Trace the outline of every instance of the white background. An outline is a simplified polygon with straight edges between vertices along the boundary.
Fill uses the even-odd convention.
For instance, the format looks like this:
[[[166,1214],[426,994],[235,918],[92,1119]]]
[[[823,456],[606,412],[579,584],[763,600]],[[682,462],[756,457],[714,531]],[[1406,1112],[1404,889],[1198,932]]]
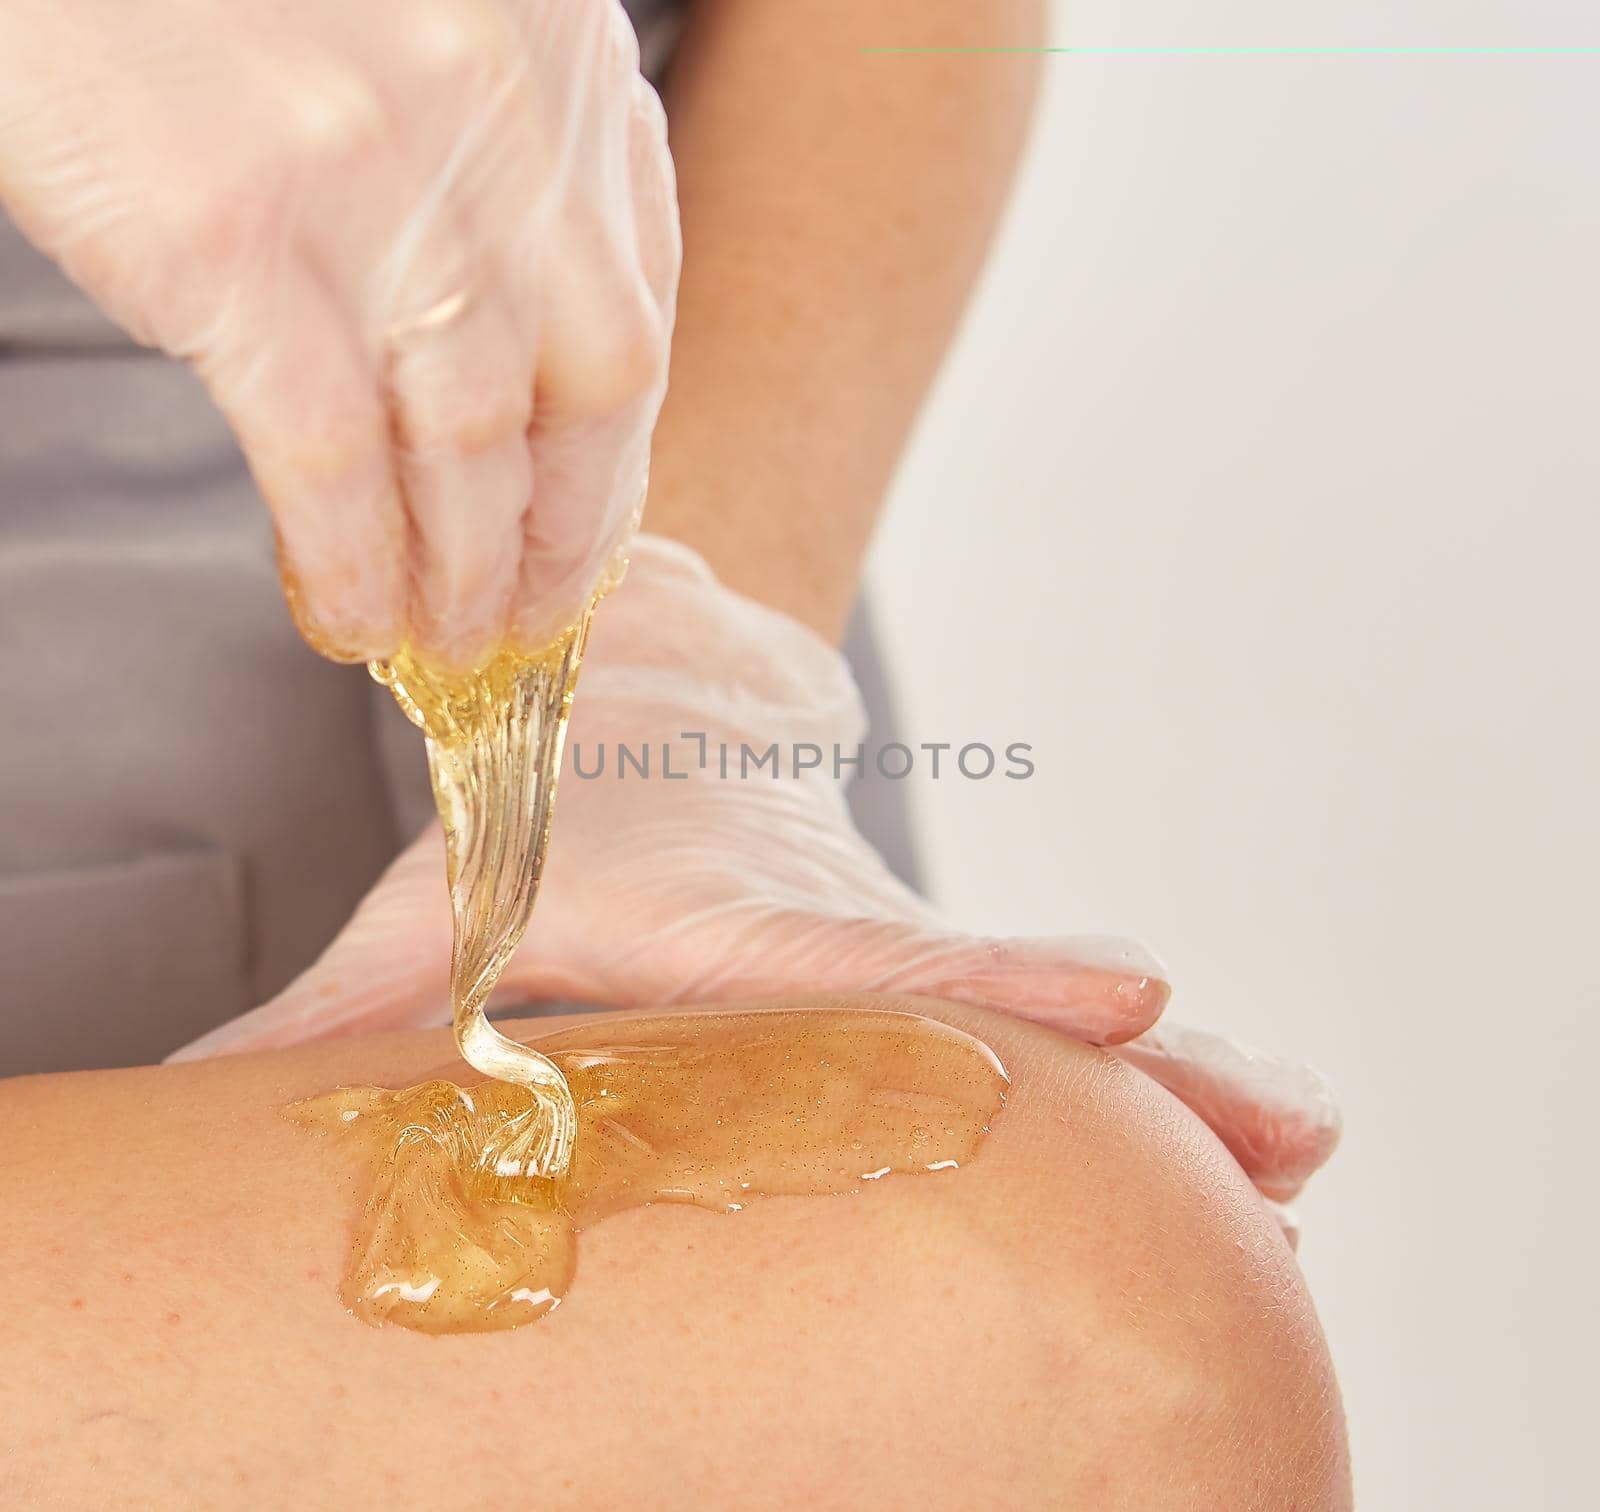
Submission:
[[[1303,1256],[1344,1382],[1363,1509],[1575,1508],[1594,1505],[1597,969],[1600,725],[1595,691],[1600,319],[1600,56],[1560,58],[1050,58],[1037,133],[996,258],[899,480],[871,571],[911,740],[1031,740],[1039,767],[1031,782],[910,781],[937,896],[962,923],[1002,933],[1116,930],[1142,935],[1167,961],[1177,987],[1172,1014],[1318,1063],[1341,1087],[1348,1121],[1343,1151],[1302,1202]],[[1454,3],[1394,8],[1082,4],[1056,21],[1056,40],[1118,44],[1600,44],[1600,26],[1574,3]]]

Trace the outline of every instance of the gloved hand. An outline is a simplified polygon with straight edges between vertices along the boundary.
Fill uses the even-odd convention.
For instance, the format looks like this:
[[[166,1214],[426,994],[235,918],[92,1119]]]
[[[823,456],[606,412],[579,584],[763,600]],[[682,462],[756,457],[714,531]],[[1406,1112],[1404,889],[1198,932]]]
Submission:
[[[266,6],[228,0],[8,0],[0,9],[0,198],[19,226],[135,338],[192,362],[233,426],[274,517],[297,618],[315,645],[348,660],[388,656],[405,641],[446,664],[470,664],[509,632],[537,645],[568,622],[635,519],[664,381],[680,251],[675,192],[660,103],[639,74],[634,33],[616,0],[281,0]]]
[[[823,992],[919,993],[1034,1018],[1092,1043],[1111,1043],[1201,1113],[1267,1194],[1285,1197],[1329,1154],[1338,1123],[1325,1088],[1308,1073],[1241,1056],[1209,1036],[1150,1030],[1169,996],[1158,965],[1134,945],[1085,939],[1002,940],[960,934],[892,875],[854,828],[832,764],[835,746],[853,756],[864,732],[864,712],[844,658],[796,622],[723,588],[690,549],[642,535],[623,583],[597,612],[574,710],[543,885],[527,938],[502,979],[500,1000],[577,999],[628,1007]],[[322,959],[274,1001],[197,1042],[187,1056],[259,1048],[348,1032],[428,1025],[446,1021],[450,935],[441,837],[434,827],[393,865]],[[742,745],[759,756],[776,742],[781,766],[739,776]],[[649,778],[618,774],[618,741],[638,757],[649,747]],[[823,762],[794,774],[793,752],[817,749]],[[721,748],[729,750],[729,777],[721,776]]]

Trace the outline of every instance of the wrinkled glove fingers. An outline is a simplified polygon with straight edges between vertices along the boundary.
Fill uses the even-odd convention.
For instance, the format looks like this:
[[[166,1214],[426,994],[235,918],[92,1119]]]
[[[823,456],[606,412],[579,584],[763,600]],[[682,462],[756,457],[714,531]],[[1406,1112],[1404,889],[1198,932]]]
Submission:
[[[272,509],[292,609],[302,630],[321,649],[350,661],[388,655],[397,648],[407,618],[407,522],[392,464],[388,424],[376,374],[361,336],[313,268],[295,262],[276,275],[270,298],[257,317],[272,327],[224,347],[201,369],[214,397],[236,431],[258,486]]]

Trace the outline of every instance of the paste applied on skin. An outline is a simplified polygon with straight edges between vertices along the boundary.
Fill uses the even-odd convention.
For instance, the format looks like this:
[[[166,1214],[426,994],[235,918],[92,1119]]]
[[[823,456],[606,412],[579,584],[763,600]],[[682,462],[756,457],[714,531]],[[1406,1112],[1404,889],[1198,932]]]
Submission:
[[[525,933],[537,894],[549,837],[565,732],[595,603],[591,603],[578,623],[536,654],[504,648],[471,673],[444,673],[405,653],[370,668],[424,733],[435,802],[443,825],[453,923],[451,1006],[456,1045],[470,1068],[484,1076],[514,1083],[529,1095],[522,1150],[529,1175],[559,1174],[570,1161],[577,1121],[572,1094],[549,1058],[502,1035],[484,1011],[495,985]]]
[[[372,1183],[355,1228],[342,1286],[343,1301],[362,1320],[436,1333],[504,1330],[531,1322],[560,1305],[578,1269],[580,1233],[621,1210],[656,1203],[685,1203],[730,1215],[769,1197],[868,1193],[884,1180],[953,1172],[974,1158],[1004,1101],[1007,1074],[987,1046],[951,1026],[910,1014],[847,1010],[765,1011],[607,1020],[570,1029],[540,1042],[575,1101],[573,1158],[560,1176],[529,1176],[528,1149],[545,1117],[537,1090],[497,1079],[467,1086],[439,1079],[405,1089],[345,1088],[292,1105],[288,1115],[305,1126],[326,1131],[358,1160]]]
[[[391,658],[367,663],[372,676],[391,690],[407,717],[423,731],[434,795],[444,832],[453,928],[451,1003],[456,1046],[474,1072],[519,1085],[529,1096],[522,1151],[529,1176],[560,1174],[570,1161],[577,1120],[572,1095],[554,1064],[538,1051],[509,1039],[495,1028],[484,1011],[495,986],[523,937],[536,899],[548,845],[565,734],[594,611],[625,573],[626,557],[619,554],[609,565],[573,623],[536,650],[507,643],[471,671],[441,668],[406,646]],[[280,573],[292,615],[312,647],[336,660],[349,659],[310,622],[299,583],[280,548]]]

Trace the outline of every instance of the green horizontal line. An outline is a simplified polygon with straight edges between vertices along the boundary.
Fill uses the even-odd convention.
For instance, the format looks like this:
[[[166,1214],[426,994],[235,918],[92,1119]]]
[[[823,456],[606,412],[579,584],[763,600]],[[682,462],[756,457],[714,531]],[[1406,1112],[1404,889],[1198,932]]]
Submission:
[[[1547,47],[1543,46],[1360,46],[1068,46],[1008,47],[863,47],[862,53],[878,55],[982,55],[1031,54],[1096,56],[1269,57],[1307,56],[1412,57],[1416,56],[1473,57],[1600,56],[1600,46]]]

